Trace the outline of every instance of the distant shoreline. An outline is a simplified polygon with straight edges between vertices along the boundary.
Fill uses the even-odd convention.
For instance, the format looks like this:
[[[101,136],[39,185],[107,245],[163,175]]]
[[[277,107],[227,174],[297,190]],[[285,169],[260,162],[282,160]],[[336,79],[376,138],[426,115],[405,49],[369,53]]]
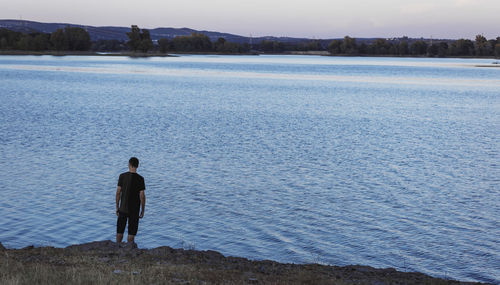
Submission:
[[[479,65],[476,67],[500,67],[500,59],[493,57],[464,56],[442,57],[412,56],[406,55],[407,56],[387,55],[358,55],[338,54],[332,55],[325,51],[303,51],[305,52],[296,51],[280,53],[265,53],[261,52],[239,53],[204,52],[189,52],[155,53],[121,52],[102,52],[80,51],[31,51],[9,50],[0,50],[0,55],[30,55],[41,56],[45,55],[58,56],[117,56],[142,58],[153,57],[177,57],[177,55],[232,55],[236,56],[253,55],[307,55],[316,56],[339,57],[376,57],[387,58],[391,57],[396,58],[446,58],[469,59],[486,59],[497,60],[497,62],[492,65]]]
[[[28,51],[6,50],[0,50],[0,55],[30,55],[41,56],[45,55],[58,56],[115,56],[138,57],[175,57],[174,55],[158,53],[144,53],[122,52],[101,52],[79,51]]]
[[[63,248],[29,246],[21,249],[7,249],[0,244],[0,283],[19,283],[23,284],[40,283],[40,279],[47,284],[96,283],[107,284],[119,282],[142,284],[174,283],[179,284],[382,284],[487,284],[474,282],[464,282],[432,277],[423,273],[398,271],[394,268],[378,269],[362,265],[337,266],[314,264],[288,264],[267,260],[257,261],[239,257],[227,257],[216,251],[200,251],[192,249],[176,249],[166,246],[149,249],[138,249],[136,244],[118,244],[109,240],[92,242]]]
[[[177,57],[177,54],[182,55],[244,55],[258,55],[258,53],[230,53],[208,52],[184,52],[162,53],[155,52],[151,53],[129,52],[102,52],[80,51],[30,51],[8,50],[0,50],[0,55],[30,55],[41,56],[45,55],[58,56],[113,56],[136,57]]]

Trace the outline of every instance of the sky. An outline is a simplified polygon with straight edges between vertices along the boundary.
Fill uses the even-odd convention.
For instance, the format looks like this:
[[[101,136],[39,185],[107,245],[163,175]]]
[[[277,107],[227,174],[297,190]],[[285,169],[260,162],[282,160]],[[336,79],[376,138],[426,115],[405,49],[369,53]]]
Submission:
[[[401,37],[401,36],[450,39],[467,38],[473,39],[477,34],[482,34],[489,39],[500,36],[500,0],[376,0],[370,1],[360,0],[218,0],[49,0],[0,0],[0,19],[19,19],[43,22],[58,22],[97,26],[128,26],[135,24],[142,28],[171,27],[179,28],[186,27],[201,30],[217,31],[249,36],[282,36],[316,38],[336,38],[348,35],[352,37]]]

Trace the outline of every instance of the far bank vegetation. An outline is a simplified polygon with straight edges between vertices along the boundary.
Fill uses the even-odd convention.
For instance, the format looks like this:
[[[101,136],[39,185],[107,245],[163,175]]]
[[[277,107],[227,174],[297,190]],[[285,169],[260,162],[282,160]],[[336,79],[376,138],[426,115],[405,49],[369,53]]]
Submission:
[[[173,52],[238,54],[253,53],[273,53],[273,54],[320,51],[331,55],[352,56],[406,56],[429,57],[500,57],[500,37],[493,39],[488,39],[481,35],[477,35],[474,40],[466,39],[450,40],[414,39],[406,37],[396,38],[357,39],[346,35],[343,39],[325,40],[305,40],[293,42],[267,39],[252,44],[231,42],[222,37],[213,40],[203,33],[193,33],[189,35],[176,36],[172,38],[160,38],[156,40],[152,40],[149,30],[133,25],[127,34],[129,41],[109,40],[102,40],[92,41],[88,32],[84,28],[68,26],[50,33],[35,32],[31,33],[23,33],[0,28],[0,51],[27,51],[40,52],[55,51],[62,52],[67,51],[96,52],[127,52],[147,54],[164,54]]]

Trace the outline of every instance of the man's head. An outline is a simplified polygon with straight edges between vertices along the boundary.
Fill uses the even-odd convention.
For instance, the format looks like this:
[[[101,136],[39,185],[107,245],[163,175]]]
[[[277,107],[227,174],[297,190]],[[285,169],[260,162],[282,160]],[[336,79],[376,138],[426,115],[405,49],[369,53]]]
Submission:
[[[129,168],[132,168],[137,169],[139,165],[139,160],[135,157],[131,157],[129,160]]]

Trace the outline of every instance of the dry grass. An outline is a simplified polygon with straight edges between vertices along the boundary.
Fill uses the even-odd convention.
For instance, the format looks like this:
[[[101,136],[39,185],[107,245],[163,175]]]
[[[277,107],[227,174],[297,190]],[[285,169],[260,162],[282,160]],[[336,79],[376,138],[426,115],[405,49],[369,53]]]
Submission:
[[[0,284],[312,284],[340,284],[462,284],[459,282],[434,278],[420,273],[404,273],[393,270],[383,270],[358,266],[342,267],[326,266],[315,264],[303,265],[285,264],[269,261],[253,261],[241,258],[225,257],[215,252],[175,249],[164,247],[149,250],[114,248],[105,247],[98,249],[63,249],[46,247],[44,248],[30,248],[0,251]]]

